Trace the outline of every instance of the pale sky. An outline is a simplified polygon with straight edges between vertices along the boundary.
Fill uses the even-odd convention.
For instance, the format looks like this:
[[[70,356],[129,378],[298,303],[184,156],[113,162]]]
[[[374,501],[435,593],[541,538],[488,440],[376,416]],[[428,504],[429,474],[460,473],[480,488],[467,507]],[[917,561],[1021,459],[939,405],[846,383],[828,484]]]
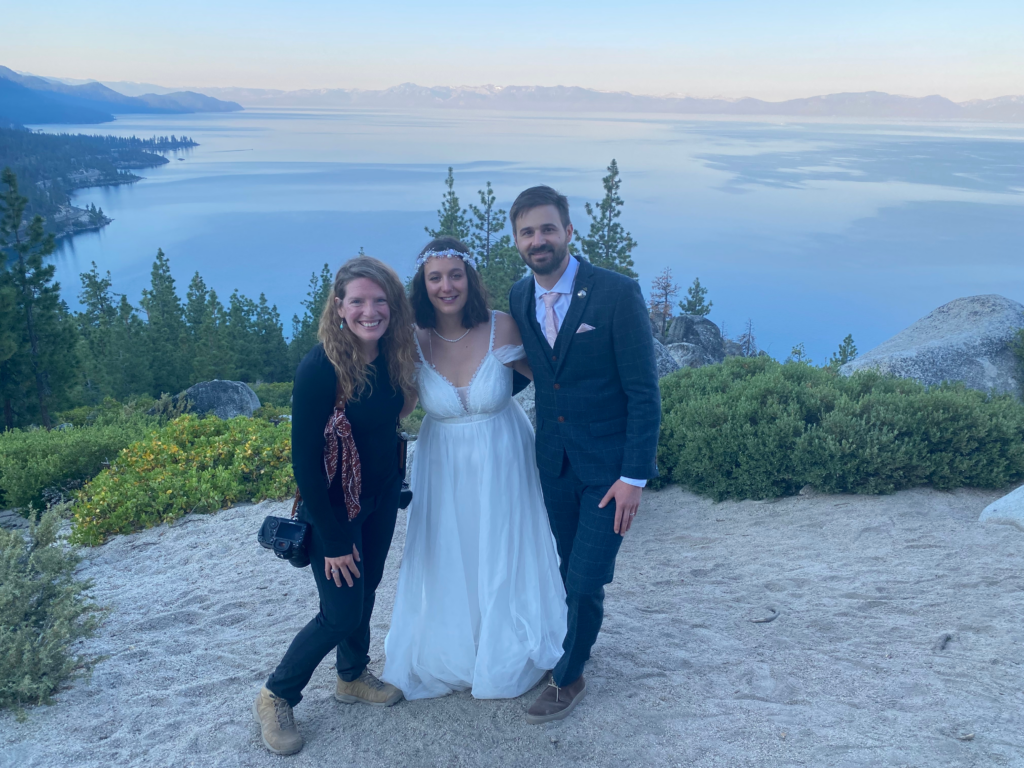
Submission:
[[[145,3],[134,0],[39,0],[33,4],[3,0],[0,64],[43,76],[137,81],[169,86],[280,88],[384,88],[408,81],[424,85],[572,85],[637,93],[786,99],[834,92],[874,90],[917,96],[937,93],[958,101],[1024,93],[1024,0],[862,0],[858,2],[733,0],[660,2],[592,0],[554,4],[522,0],[500,5],[486,2],[414,2],[357,3],[320,0],[287,3],[276,0],[177,0],[167,3]]]

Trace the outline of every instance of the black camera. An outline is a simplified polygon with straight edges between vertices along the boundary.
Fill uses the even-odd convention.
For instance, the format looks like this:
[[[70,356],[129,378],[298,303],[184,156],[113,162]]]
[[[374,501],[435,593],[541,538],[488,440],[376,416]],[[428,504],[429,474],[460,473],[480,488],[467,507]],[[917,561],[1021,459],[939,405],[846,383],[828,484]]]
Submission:
[[[264,521],[257,535],[259,544],[265,548],[271,549],[277,557],[286,560],[296,567],[301,568],[306,567],[310,562],[307,544],[310,530],[310,524],[300,521],[272,516],[267,516]]]

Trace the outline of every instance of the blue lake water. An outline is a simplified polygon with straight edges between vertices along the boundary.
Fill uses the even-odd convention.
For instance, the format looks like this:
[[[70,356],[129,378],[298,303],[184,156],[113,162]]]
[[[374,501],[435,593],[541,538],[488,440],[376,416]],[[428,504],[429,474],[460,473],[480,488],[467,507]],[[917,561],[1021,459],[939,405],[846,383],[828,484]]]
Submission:
[[[81,287],[77,276],[95,262],[113,275],[115,290],[139,298],[158,246],[168,254],[181,294],[197,270],[224,300],[234,288],[254,298],[262,292],[280,308],[287,330],[312,274],[326,262],[334,268],[362,247],[407,275],[435,220],[449,164],[463,205],[478,201],[477,190],[490,180],[504,209],[527,186],[545,182],[568,194],[577,228],[588,229],[583,203],[601,198],[604,169],[614,156],[622,174],[623,222],[640,245],[633,254],[644,291],[666,265],[683,288],[699,275],[713,302],[711,317],[735,337],[750,318],[760,346],[781,359],[801,340],[815,362],[823,362],[849,332],[864,352],[941,304],[961,296],[994,292],[1024,302],[1024,126],[961,124],[737,122],[653,116],[548,116],[467,112],[405,113],[373,111],[250,110],[235,114],[128,117],[103,126],[39,126],[45,130],[131,135],[189,135],[201,144],[164,166],[139,172],[146,180],[130,186],[84,190],[75,197],[77,205],[96,204],[115,220],[109,227],[65,242],[57,256],[58,276],[71,303]]]

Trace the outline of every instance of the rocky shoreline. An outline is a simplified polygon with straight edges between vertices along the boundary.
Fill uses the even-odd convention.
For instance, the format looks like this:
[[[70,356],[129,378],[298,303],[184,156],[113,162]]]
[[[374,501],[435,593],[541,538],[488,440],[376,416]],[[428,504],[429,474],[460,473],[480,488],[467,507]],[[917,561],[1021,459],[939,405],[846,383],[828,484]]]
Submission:
[[[62,211],[66,211],[62,217],[55,216],[52,222],[55,228],[54,235],[59,240],[72,237],[77,234],[93,231],[98,231],[115,220],[105,215],[97,222],[89,221],[90,213],[87,209],[80,208],[73,206],[68,206]]]

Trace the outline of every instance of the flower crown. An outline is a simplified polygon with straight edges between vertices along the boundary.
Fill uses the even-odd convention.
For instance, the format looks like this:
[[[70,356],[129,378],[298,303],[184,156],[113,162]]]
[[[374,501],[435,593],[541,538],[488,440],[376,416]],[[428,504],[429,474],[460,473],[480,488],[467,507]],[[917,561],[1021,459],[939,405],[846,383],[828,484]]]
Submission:
[[[418,256],[416,260],[416,264],[417,268],[423,265],[431,258],[458,258],[463,260],[466,264],[475,268],[478,266],[476,258],[471,253],[464,253],[450,248],[438,251],[433,250],[427,251]]]

